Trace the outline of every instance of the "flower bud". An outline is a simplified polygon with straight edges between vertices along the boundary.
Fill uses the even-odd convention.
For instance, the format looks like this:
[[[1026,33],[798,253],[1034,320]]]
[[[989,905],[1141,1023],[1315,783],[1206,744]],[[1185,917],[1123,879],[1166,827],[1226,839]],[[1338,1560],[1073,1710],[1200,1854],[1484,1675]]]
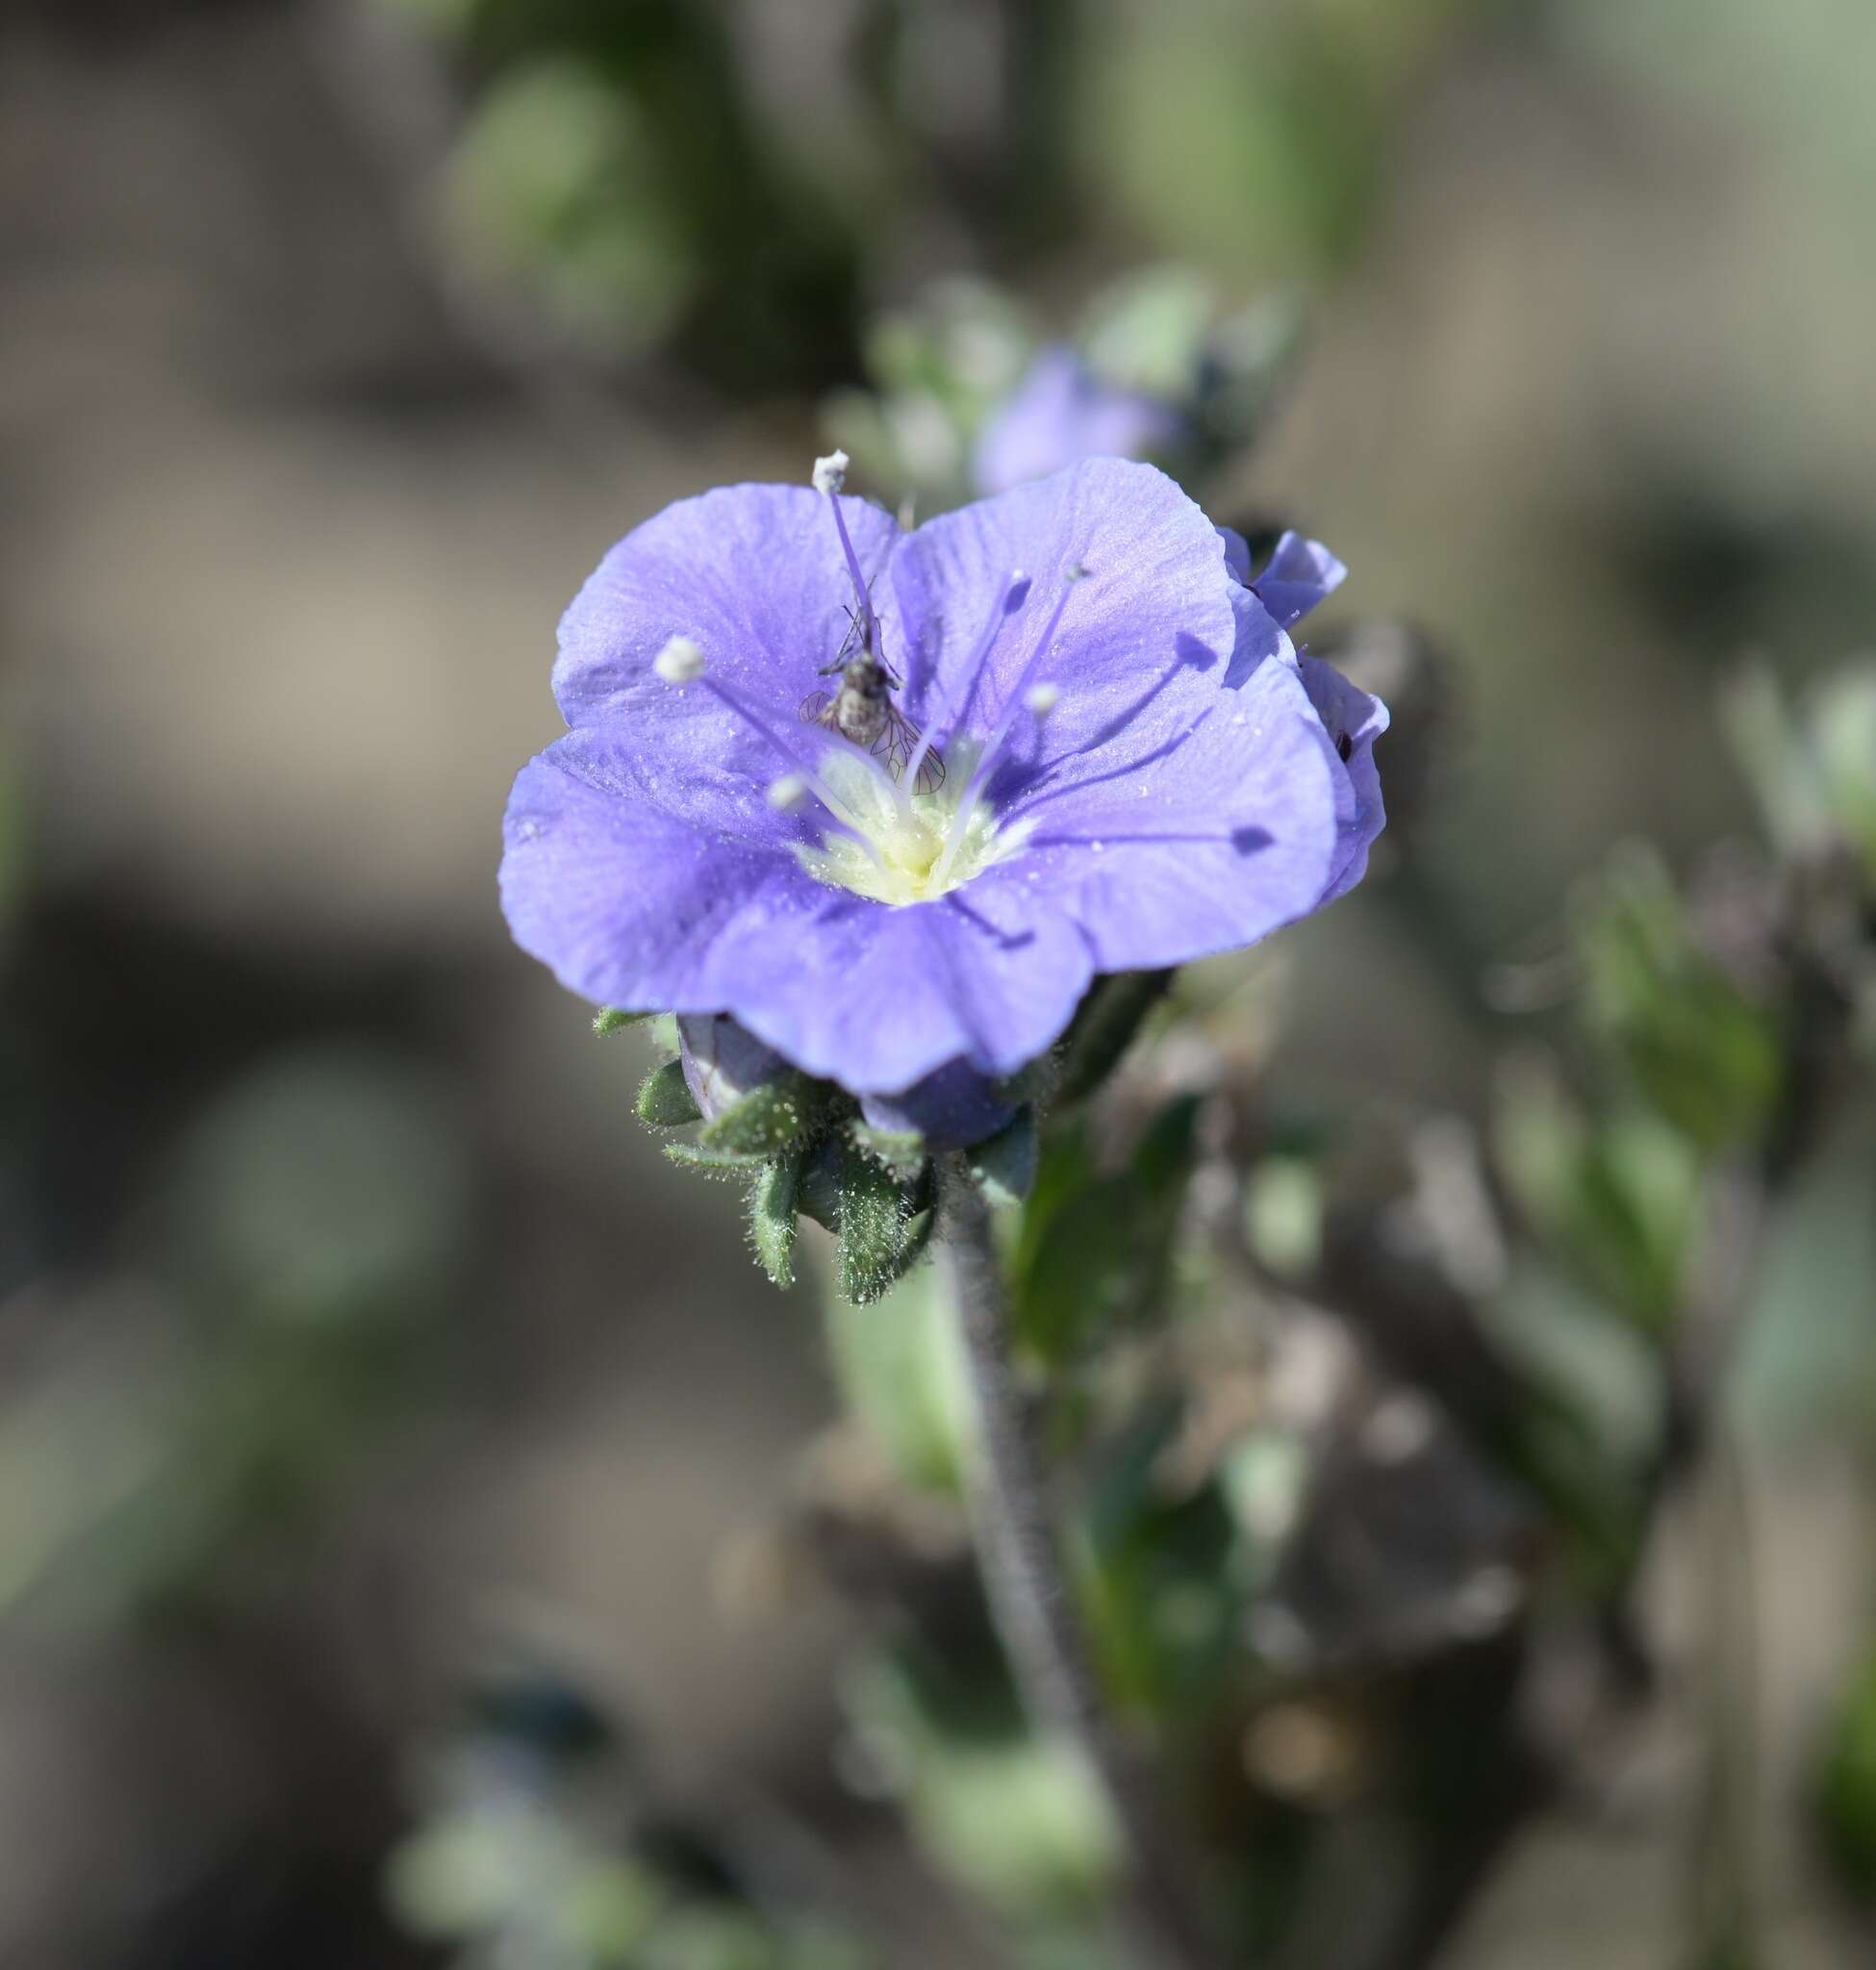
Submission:
[[[1004,1130],[1015,1117],[1017,1107],[1001,1099],[997,1084],[962,1060],[951,1062],[897,1096],[866,1095],[861,1098],[862,1116],[870,1127],[890,1134],[917,1133],[931,1151],[966,1149]]]
[[[680,1015],[677,1024],[683,1077],[704,1122],[714,1122],[748,1096],[792,1072],[788,1063],[727,1015]]]

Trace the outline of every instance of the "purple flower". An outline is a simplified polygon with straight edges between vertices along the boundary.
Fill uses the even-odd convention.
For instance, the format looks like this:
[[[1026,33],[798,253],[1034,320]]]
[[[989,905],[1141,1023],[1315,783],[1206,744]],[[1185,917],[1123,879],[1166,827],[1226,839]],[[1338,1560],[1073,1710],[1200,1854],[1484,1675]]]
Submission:
[[[902,533],[887,514],[835,491],[755,484],[723,489],[671,506],[614,546],[564,618],[553,686],[571,730],[520,771],[507,812],[501,891],[513,934],[572,989],[603,1004],[730,1017],[760,1047],[861,1097],[875,1121],[965,1138],[999,1119],[989,1081],[1017,1072],[1055,1041],[1097,973],[1164,967],[1250,944],[1316,908],[1355,881],[1382,818],[1369,754],[1385,713],[1337,678],[1306,676],[1236,543],[1153,467],[1100,458]],[[870,752],[812,717],[829,664],[857,645],[875,650],[895,676],[893,731]],[[943,785],[918,793],[927,752],[943,761]],[[1281,560],[1335,567],[1298,542]]]
[[[1102,381],[1071,347],[1054,344],[1042,350],[1009,397],[991,415],[977,437],[973,456],[973,477],[979,492],[992,494],[1048,475],[1082,459],[1099,456],[1147,458],[1164,451],[1184,435],[1184,422],[1166,403]]]
[[[1331,902],[1355,886],[1365,872],[1369,846],[1384,825],[1385,813],[1372,746],[1388,725],[1388,711],[1380,699],[1355,687],[1328,663],[1305,653],[1295,658],[1305,690],[1346,768],[1347,784],[1339,795],[1338,819],[1343,846],[1341,866],[1322,900]],[[1319,543],[1287,530],[1280,536],[1263,571],[1253,578],[1248,543],[1236,532],[1221,528],[1228,566],[1236,581],[1254,594],[1288,648],[1287,630],[1342,584],[1347,571],[1343,564]]]

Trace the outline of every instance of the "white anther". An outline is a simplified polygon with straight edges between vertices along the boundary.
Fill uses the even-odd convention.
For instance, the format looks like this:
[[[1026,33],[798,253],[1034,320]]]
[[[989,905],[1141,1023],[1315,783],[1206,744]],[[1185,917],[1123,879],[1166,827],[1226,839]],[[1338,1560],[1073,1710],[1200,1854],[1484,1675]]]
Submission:
[[[837,448],[833,453],[816,460],[812,476],[812,484],[817,493],[837,494],[844,489],[845,477],[850,462],[848,453]]]
[[[654,658],[652,668],[657,675],[668,684],[678,685],[693,681],[704,672],[705,659],[701,649],[694,640],[681,635],[672,635]]]
[[[1029,712],[1039,720],[1046,719],[1058,702],[1061,695],[1059,687],[1052,683],[1044,682],[1034,686],[1026,695],[1025,702]]]
[[[810,792],[809,784],[802,774],[790,772],[782,775],[770,784],[767,790],[768,803],[778,812],[792,812],[803,805]]]

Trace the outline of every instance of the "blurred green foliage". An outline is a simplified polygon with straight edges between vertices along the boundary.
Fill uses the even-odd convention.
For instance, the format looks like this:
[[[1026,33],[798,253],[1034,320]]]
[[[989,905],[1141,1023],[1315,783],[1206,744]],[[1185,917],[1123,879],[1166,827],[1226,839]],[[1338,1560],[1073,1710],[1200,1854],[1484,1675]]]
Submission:
[[[573,346],[610,362],[669,347],[697,371],[749,392],[844,377],[864,336],[880,405],[843,396],[830,414],[836,433],[877,472],[932,492],[959,485],[959,442],[1010,379],[1013,320],[1001,296],[963,282],[867,331],[863,307],[905,288],[905,248],[921,235],[970,229],[998,269],[1063,245],[1092,212],[1239,286],[1249,265],[1262,282],[1313,280],[1346,264],[1374,200],[1401,104],[1448,35],[1487,9],[1483,0],[1293,0],[1256,14],[1212,0],[1160,20],[1109,0],[993,0],[963,10],[937,0],[870,0],[818,16],[667,0],[385,0],[449,54],[469,85],[469,110],[447,164],[451,248],[484,281],[512,282]],[[1096,366],[1171,393],[1210,301],[1208,281],[1192,272],[1094,310],[1087,343]],[[1283,311],[1235,317],[1214,341],[1221,372],[1264,378],[1290,319]],[[1262,404],[1257,382],[1221,391],[1215,417],[1242,433]]]
[[[1598,1726],[1628,1722],[1652,1672],[1634,1597],[1667,1483],[1699,1472],[1702,1433],[1744,1424],[1862,1450],[1876,1442],[1866,1073],[1876,1050],[1876,672],[1865,658],[1790,690],[1767,663],[1737,672],[1721,711],[1764,823],[1730,912],[1696,858],[1625,846],[1580,884],[1559,965],[1574,1002],[1509,1064],[1480,1167],[1430,1158],[1387,1074],[1439,1022],[1411,1006],[1410,958],[1451,936],[1416,829],[1391,831],[1372,887],[1407,924],[1371,1023],[1333,1039],[1360,1115],[1324,1105],[1299,1129],[1256,1019],[1164,1002],[1165,979],[1107,980],[1028,1095],[1051,1099],[976,1170],[1000,1207],[1031,1401],[1107,1694],[1163,1763],[1169,1807],[1223,1865],[1240,1937],[1278,1963],[1430,1954],[1510,1836],[1555,1795],[1600,1797]],[[1440,49],[1508,19],[1667,90],[1628,136],[1678,146],[1667,99],[1772,127],[1808,189],[1789,226],[1865,216],[1873,125],[1858,112],[1873,19],[1865,3],[1303,0],[1156,10],[1107,0],[876,0],[795,9],[666,0],[386,0],[426,36],[461,94],[434,201],[452,264],[501,318],[641,389],[684,371],[801,424],[819,406],[880,493],[928,510],[967,495],[973,440],[1045,341],[1069,340],[1099,375],[1179,405],[1201,437],[1179,470],[1237,488],[1308,300],[1353,266]],[[404,1051],[285,1048],[193,1087],[142,1195],[0,1423],[0,1611],[116,1629],[284,1580],[400,1404],[420,1410],[479,1211],[470,1130]],[[925,1145],[783,1115],[787,1095],[676,1152],[753,1188],[751,1237],[778,1284],[827,1251],[797,1211],[836,1228],[826,1333],[839,1394],[921,1517],[916,1550],[880,1563],[844,1695],[875,1788],[899,1799],[936,1866],[1011,1929],[1025,1964],[1095,1965],[1115,1845],[1080,1772],[1024,1725],[957,1552],[970,1418],[940,1272],[908,1266],[931,1228]],[[568,1774],[478,1742],[455,1762],[390,1869],[393,1903],[413,1933],[462,1960],[665,1970],[846,1970],[860,1954],[824,1916],[753,1892],[707,1837],[647,1838],[635,1771],[611,1817]],[[1741,452],[1723,487],[1597,481],[1611,536],[1634,496],[1711,658],[1780,614],[1733,616],[1728,527],[1807,569],[1805,532],[1757,476],[1797,336],[1832,304],[1782,300],[1775,371],[1723,424]],[[1813,1805],[1844,1887],[1876,1894],[1876,1668],[1863,1661],[1823,1734]],[[0,759],[0,926],[12,946],[35,878],[12,720]],[[1763,1192],[1765,1236],[1716,1287],[1701,1272],[1720,1199],[1736,1184]],[[1382,776],[1439,804],[1448,765],[1398,701]],[[1569,563],[1551,513],[1530,552],[1619,594],[1612,540]],[[1534,1713],[1589,1683],[1620,1692],[1566,1718],[1581,1743],[1531,1745]],[[647,1085],[650,1121],[696,1121],[669,1069]],[[1489,200],[1496,139],[1468,131],[1486,158],[1455,181]],[[1607,241],[1624,281],[1599,302],[1621,322],[1647,312]],[[1482,245],[1474,275],[1487,315],[1505,269]],[[1404,513],[1399,562],[1427,552],[1427,518]],[[1359,969],[1371,948],[1355,930],[1331,962]],[[9,1137],[0,1215],[17,1216]],[[1496,646],[1480,667],[1530,683]],[[1473,950],[1444,969],[1470,995]],[[1470,240],[1475,209],[1434,214]]]
[[[418,1351],[450,1296],[471,1199],[467,1156],[438,1088],[404,1062],[363,1049],[318,1048],[267,1063],[208,1103],[175,1152],[172,1182],[157,1224],[145,1319],[122,1335],[71,1333],[57,1371],[0,1423],[0,1608],[16,1605],[52,1624],[110,1625],[150,1610],[209,1601],[245,1579],[291,1573],[297,1544],[341,1491],[347,1467],[401,1409]]]
[[[1175,1236],[1195,1153],[1196,1099],[1173,1103],[1153,1120],[1121,1169],[1102,1170],[1086,1134],[1069,1122],[1051,1131],[1012,1259],[1015,1333],[1019,1346],[1046,1363],[1062,1364],[1126,1326],[1145,1325],[1166,1309],[1172,1287]]]
[[[1831,1725],[1819,1771],[1816,1803],[1829,1854],[1845,1886],[1862,1901],[1876,1905],[1876,1654],[1874,1650],[1856,1667]]]
[[[854,316],[856,240],[786,146],[760,125],[722,11],[673,0],[465,0],[458,6],[421,0],[412,9],[450,52],[470,83],[469,114],[446,167],[453,247],[484,280],[510,278],[574,346],[608,363],[632,358],[680,337],[688,364],[748,390],[772,390],[790,381],[828,379],[848,366]]]
[[[1084,1948],[1094,1947],[1091,1930],[1116,1864],[1117,1852],[1098,1796],[1070,1755],[1034,1736],[1008,1688],[964,1676],[922,1653],[879,1651],[863,1657],[849,1670],[842,1694],[863,1751],[939,1863],[964,1886],[1021,1928],[1048,1931],[1064,1925]]]
[[[1781,1092],[1780,1037],[1772,1021],[1696,943],[1684,906],[1661,856],[1635,844],[1612,856],[1598,882],[1579,896],[1573,941],[1584,974],[1584,1015],[1595,1037],[1613,1054],[1635,1090],[1702,1154],[1715,1154],[1749,1141],[1765,1126]]]
[[[937,1268],[929,1266],[913,1271],[875,1304],[858,1304],[842,1295],[828,1297],[827,1332],[834,1373],[845,1402],[864,1425],[900,1480],[918,1490],[955,1496],[960,1491],[962,1449],[967,1433],[967,1399],[955,1332]]]

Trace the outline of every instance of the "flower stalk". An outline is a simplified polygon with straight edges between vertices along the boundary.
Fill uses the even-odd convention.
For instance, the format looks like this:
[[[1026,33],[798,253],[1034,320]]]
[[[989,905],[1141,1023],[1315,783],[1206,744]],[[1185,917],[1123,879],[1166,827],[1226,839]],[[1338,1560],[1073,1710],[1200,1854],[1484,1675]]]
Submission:
[[[1222,1970],[1225,1959],[1206,1932],[1185,1863],[1149,1775],[1104,1711],[1090,1648],[1050,1522],[1032,1424],[1012,1368],[1007,1304],[988,1207],[960,1157],[941,1172],[939,1230],[976,1422],[976,1441],[966,1482],[974,1541],[993,1618],[1026,1711],[1035,1729],[1055,1738],[1077,1758],[1100,1796],[1119,1839],[1127,1880],[1118,1913],[1126,1941],[1137,1961],[1153,1970]]]

